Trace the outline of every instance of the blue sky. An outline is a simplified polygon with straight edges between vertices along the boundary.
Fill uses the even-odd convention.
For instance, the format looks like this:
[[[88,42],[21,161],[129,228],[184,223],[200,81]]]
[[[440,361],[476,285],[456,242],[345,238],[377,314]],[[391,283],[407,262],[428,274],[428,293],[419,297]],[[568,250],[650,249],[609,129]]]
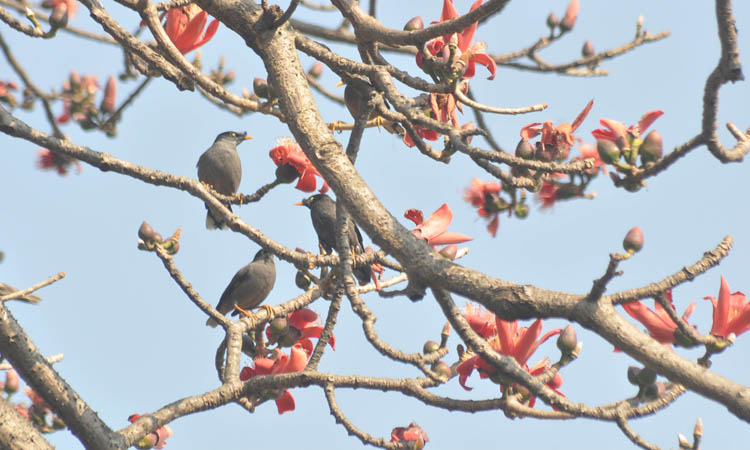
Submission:
[[[150,412],[174,400],[213,389],[218,383],[213,362],[221,331],[204,326],[205,319],[167,275],[156,255],[136,250],[137,229],[144,219],[165,235],[182,226],[181,248],[175,263],[203,297],[214,304],[234,273],[253,258],[258,246],[237,233],[205,231],[203,203],[183,192],[154,186],[88,166],[64,177],[35,168],[36,146],[0,134],[0,179],[5,213],[0,218],[0,249],[6,256],[0,267],[0,280],[22,289],[63,270],[67,278],[36,293],[44,299],[40,306],[11,304],[13,313],[45,354],[65,353],[65,360],[55,366],[112,428],[124,427],[129,414]],[[482,169],[458,154],[449,165],[434,163],[388,134],[369,129],[356,163],[364,178],[396,218],[412,207],[429,214],[446,201],[455,213],[451,229],[475,237],[461,263],[505,280],[583,294],[605,270],[609,252],[618,251],[625,232],[637,224],[645,233],[645,249],[620,267],[625,273],[610,284],[608,293],[644,285],[693,263],[730,233],[735,239],[733,251],[721,265],[673,292],[678,311],[697,300],[692,322],[704,333],[711,328],[711,306],[702,297],[717,294],[722,273],[733,290],[749,290],[750,243],[747,202],[748,176],[745,164],[722,165],[701,147],[635,194],[616,188],[603,176],[591,183],[597,198],[558,203],[552,210],[540,211],[535,204],[527,220],[502,217],[497,237],[493,239],[461,193],[474,177],[490,180]],[[481,67],[470,85],[482,103],[512,108],[546,101],[548,110],[524,116],[487,116],[492,132],[505,149],[515,148],[521,127],[531,122],[570,122],[592,97],[595,107],[576,134],[589,141],[599,118],[613,118],[631,125],[647,110],[662,109],[665,114],[654,123],[668,150],[700,132],[702,86],[720,56],[713,5],[704,1],[676,8],[674,2],[601,2],[582,0],[578,24],[568,36],[541,54],[547,61],[562,62],[577,58],[584,40],[591,39],[597,50],[619,46],[633,38],[637,15],[644,14],[646,30],[655,33],[669,28],[671,36],[604,63],[609,77],[577,78],[500,69],[495,80],[488,82]],[[244,177],[239,189],[247,194],[273,179],[274,166],[267,153],[288,130],[274,118],[257,114],[239,118],[204,102],[198,93],[180,92],[168,81],[158,78],[124,115],[116,140],[66,124],[63,129],[73,142],[149,167],[195,178],[195,162],[220,131],[243,130],[256,138],[240,146]],[[584,420],[544,423],[533,419],[509,420],[500,412],[469,414],[436,410],[394,393],[341,390],[336,393],[342,410],[356,425],[375,436],[387,437],[393,427],[417,421],[431,437],[430,448],[628,448],[632,445],[613,424]],[[360,445],[330,415],[320,388],[294,389],[297,410],[279,417],[272,402],[249,415],[235,404],[177,420],[167,448],[355,448]],[[122,55],[116,48],[61,34],[52,41],[33,40],[4,27],[0,31],[39,87],[58,90],[71,69],[97,75],[100,81],[121,70]],[[644,438],[661,446],[675,447],[677,432],[690,436],[697,417],[704,418],[704,448],[740,448],[750,435],[748,426],[720,406],[689,392],[660,414],[630,423]],[[612,351],[612,345],[573,324],[585,346],[579,359],[563,370],[563,392],[573,401],[596,405],[628,397],[635,392],[624,376],[633,359]],[[432,296],[418,303],[368,294],[363,298],[378,317],[376,328],[383,340],[407,352],[418,351],[427,339],[437,340],[445,320]],[[236,208],[242,219],[289,247],[317,248],[307,209],[292,206],[305,195],[287,184],[271,191],[261,202]],[[364,340],[360,323],[345,301],[336,327],[337,351],[327,351],[319,369],[336,373],[397,377],[418,375],[416,370],[385,359]],[[548,31],[543,23],[549,10],[562,17],[567,1],[510,2],[502,14],[479,27],[478,36],[494,54],[523,48]],[[214,39],[202,49],[204,68],[213,67],[222,54],[238,77],[230,89],[237,93],[265,74],[260,59],[223,25]],[[386,25],[400,29],[409,18],[420,14],[426,22],[438,19],[442,1],[378,2],[378,15]],[[750,91],[744,82],[721,89],[720,134],[725,145],[734,145],[723,124],[730,120],[745,130]],[[749,336],[742,335],[734,347],[714,358],[712,370],[745,385],[750,384]],[[475,390],[466,393],[455,378],[434,392],[458,398],[479,399],[500,396],[497,386],[474,375],[468,382]],[[278,263],[276,287],[266,302],[276,305],[298,294],[292,265]],[[750,17],[750,3],[734,2],[742,53],[750,47],[744,20]],[[325,120],[351,120],[347,110],[321,97],[318,105]],[[39,107],[32,113],[16,110],[17,116],[41,131],[50,131]],[[48,437],[58,449],[80,448],[78,441],[66,431]],[[139,17],[113,4],[113,14],[131,31],[139,24]],[[336,25],[331,16],[299,8],[296,17]],[[552,341],[539,349],[530,362],[559,355]],[[390,61],[420,76],[412,58],[393,55]],[[72,25],[99,31],[81,7]],[[20,81],[4,60],[0,59],[0,80]],[[333,90],[338,79],[328,70],[320,81]],[[350,58],[357,58],[356,49],[328,44]],[[325,316],[328,303],[320,299],[312,308]],[[471,1],[455,0],[459,12],[467,11]],[[137,83],[120,84],[120,99]],[[544,330],[565,325],[564,321],[548,320]],[[474,120],[468,107],[459,121]],[[678,351],[694,360],[699,351]],[[335,135],[345,146],[349,132]],[[301,55],[305,68],[313,62]],[[445,361],[455,362],[455,351]]]

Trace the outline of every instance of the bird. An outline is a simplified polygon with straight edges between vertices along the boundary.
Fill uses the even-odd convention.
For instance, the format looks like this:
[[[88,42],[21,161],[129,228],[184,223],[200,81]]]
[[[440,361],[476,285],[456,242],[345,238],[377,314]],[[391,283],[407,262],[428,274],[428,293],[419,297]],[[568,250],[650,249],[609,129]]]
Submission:
[[[276,278],[276,271],[273,253],[265,249],[261,249],[255,255],[253,261],[237,271],[222,294],[216,308],[221,313],[225,315],[232,310],[232,317],[237,315],[241,312],[246,315],[250,315],[249,311],[257,307],[267,298],[274,286]],[[211,317],[206,322],[207,326],[216,327],[219,323]]]
[[[328,196],[324,194],[316,194],[304,199],[296,205],[309,207],[310,211],[313,227],[318,237],[320,245],[326,253],[331,253],[336,246],[335,232],[336,212],[336,202]],[[364,253],[363,240],[360,232],[356,225],[350,220],[347,232],[350,247],[354,256]],[[367,284],[371,277],[371,266],[361,266],[353,267],[353,273],[361,285]]]
[[[218,193],[226,195],[233,195],[237,192],[242,176],[241,162],[236,146],[244,141],[252,138],[245,132],[226,131],[218,135],[213,143],[200,157],[196,165],[199,181],[209,186]],[[229,228],[226,224],[214,218],[207,203],[206,205],[207,212],[206,221],[206,229]],[[226,203],[227,208],[231,209],[231,205]]]
[[[346,81],[346,86],[344,92],[344,100],[348,110],[355,120],[359,117],[360,110],[368,100],[369,92],[375,88],[369,83],[358,77],[353,77]],[[374,125],[381,126],[388,132],[402,137],[406,133],[399,123],[391,121],[380,116],[374,109],[367,120]],[[342,122],[334,122],[334,128],[342,126]],[[390,109],[390,105],[384,100],[386,107]],[[339,86],[345,82],[340,81]]]

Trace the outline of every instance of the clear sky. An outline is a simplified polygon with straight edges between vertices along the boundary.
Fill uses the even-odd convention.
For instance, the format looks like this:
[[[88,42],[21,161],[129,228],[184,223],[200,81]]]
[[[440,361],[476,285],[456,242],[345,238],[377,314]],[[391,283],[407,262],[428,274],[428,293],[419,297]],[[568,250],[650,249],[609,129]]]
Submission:
[[[81,174],[58,175],[35,168],[36,146],[0,134],[0,188],[5,211],[0,217],[0,280],[22,289],[63,270],[67,278],[36,293],[44,299],[40,306],[11,304],[12,311],[44,354],[65,353],[64,361],[54,366],[113,429],[124,427],[130,414],[151,412],[170,402],[218,387],[213,355],[222,338],[219,330],[206,327],[204,315],[184,296],[155,255],[136,250],[137,229],[144,219],[165,235],[182,226],[181,250],[174,261],[206,301],[215,302],[235,272],[253,258],[258,246],[239,234],[205,230],[203,203],[180,191],[150,185],[85,165]],[[461,263],[505,280],[574,293],[585,293],[604,272],[610,252],[619,250],[624,233],[637,224],[645,233],[645,249],[621,266],[625,274],[611,283],[608,293],[640,286],[691,265],[729,233],[736,238],[732,254],[718,267],[673,292],[678,312],[697,300],[692,322],[705,334],[711,327],[711,306],[703,297],[717,294],[722,273],[733,290],[749,290],[750,242],[747,202],[748,170],[745,164],[722,165],[701,147],[634,194],[615,188],[605,176],[592,182],[595,199],[562,202],[545,212],[534,205],[527,220],[502,217],[497,237],[493,239],[461,193],[474,176],[489,181],[486,173],[460,154],[447,166],[427,159],[392,136],[368,129],[356,167],[396,218],[412,207],[429,214],[446,201],[455,213],[451,229],[475,237]],[[487,81],[483,67],[470,84],[480,102],[513,108],[546,101],[547,111],[523,116],[487,117],[494,135],[505,149],[514,149],[522,126],[541,121],[570,122],[591,98],[596,105],[577,134],[589,143],[600,118],[613,118],[632,125],[647,110],[662,109],[665,113],[652,127],[660,132],[669,150],[700,132],[702,86],[720,56],[713,2],[583,1],[577,25],[568,36],[541,54],[548,61],[563,62],[578,58],[584,39],[591,39],[597,50],[618,47],[633,38],[639,13],[650,33],[671,30],[671,36],[602,64],[611,74],[602,78],[576,78],[499,68],[495,81]],[[275,177],[268,151],[288,130],[274,118],[257,114],[239,118],[205,102],[198,93],[182,92],[160,78],[125,112],[116,140],[67,124],[62,129],[74,142],[150,168],[196,177],[195,162],[220,131],[246,131],[255,138],[240,147],[244,176],[239,190],[249,194]],[[358,426],[374,436],[388,437],[392,428],[417,421],[430,436],[429,448],[628,448],[632,445],[613,424],[584,420],[544,423],[533,419],[509,420],[500,412],[470,414],[437,410],[398,395],[340,389],[336,394],[342,411]],[[348,449],[361,445],[330,416],[321,388],[293,389],[297,410],[278,417],[274,403],[265,404],[251,416],[235,404],[175,421],[167,449],[311,448]],[[31,39],[2,26],[0,31],[32,78],[43,89],[59,89],[70,70],[97,75],[102,85],[110,74],[121,72],[122,54],[114,47],[90,42],[62,33],[51,42]],[[665,447],[676,447],[677,432],[690,436],[697,417],[704,418],[704,448],[742,449],[750,436],[750,428],[723,407],[689,392],[660,414],[630,423],[646,440]],[[598,405],[632,396],[636,389],[626,381],[626,368],[636,362],[574,323],[584,349],[579,359],[563,370],[563,391],[572,401]],[[418,303],[368,294],[363,298],[378,317],[376,328],[383,340],[406,352],[418,351],[427,339],[437,340],[445,319],[431,295]],[[261,202],[236,208],[242,218],[287,247],[317,248],[307,209],[292,206],[305,195],[286,184],[270,192]],[[419,376],[417,370],[382,358],[363,338],[361,324],[345,301],[336,327],[337,351],[327,351],[319,370],[336,373],[394,377]],[[545,19],[551,9],[562,17],[567,1],[511,2],[500,15],[479,26],[478,38],[487,42],[490,53],[506,53],[529,45],[546,32]],[[261,60],[223,25],[203,51],[204,68],[213,67],[222,54],[238,76],[230,90],[237,92],[265,74]],[[438,19],[442,1],[378,1],[378,15],[386,25],[400,29],[409,18],[420,14],[427,23]],[[727,147],[735,143],[723,126],[729,120],[746,129],[750,91],[744,82],[721,89],[720,136]],[[741,335],[732,349],[714,357],[712,370],[745,385],[750,384],[749,336]],[[480,399],[500,396],[497,386],[473,374],[466,393],[455,378],[434,392],[458,398]],[[292,265],[278,263],[276,286],[267,302],[276,305],[298,294]],[[734,4],[744,59],[748,61],[750,4],[739,0]],[[352,120],[345,109],[320,96],[319,107],[325,120]],[[47,133],[50,129],[38,106],[34,112],[14,111],[22,120]],[[48,437],[58,449],[81,448],[78,440],[66,431]],[[107,1],[126,29],[136,29],[139,17]],[[298,8],[295,17],[337,25],[331,16]],[[72,25],[101,32],[81,7]],[[530,361],[559,356],[553,341],[541,347]],[[390,56],[401,68],[424,77],[410,57]],[[20,81],[2,58],[0,80]],[[328,70],[321,81],[332,90],[338,79]],[[131,82],[120,85],[120,100],[136,86]],[[312,308],[325,316],[328,303],[320,299]],[[355,59],[356,49],[327,44]],[[469,11],[469,0],[455,0],[459,12]],[[549,320],[544,329],[565,326],[565,321]],[[694,360],[700,351],[676,350]],[[467,107],[459,121],[474,120]],[[349,132],[335,135],[345,146]],[[453,350],[459,339],[452,336],[448,346]],[[454,350],[444,360],[455,362]],[[305,68],[313,62],[301,55]]]

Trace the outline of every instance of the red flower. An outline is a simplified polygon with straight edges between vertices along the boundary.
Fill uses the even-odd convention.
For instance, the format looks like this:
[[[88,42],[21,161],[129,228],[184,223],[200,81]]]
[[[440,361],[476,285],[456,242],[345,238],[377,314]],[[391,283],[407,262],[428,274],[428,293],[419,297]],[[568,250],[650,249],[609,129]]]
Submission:
[[[477,178],[473,178],[471,186],[464,190],[464,200],[472,204],[473,206],[478,207],[477,213],[481,216],[490,220],[487,228],[491,235],[495,238],[499,223],[499,214],[502,204],[498,194],[501,192],[502,188],[501,184],[497,182],[483,182]]]
[[[629,315],[643,324],[648,331],[651,337],[661,343],[670,344],[674,342],[675,338],[674,334],[677,326],[658,302],[655,301],[654,312],[639,301],[623,304],[624,308]],[[686,309],[682,317],[686,321],[694,310],[696,303],[692,302]],[[673,305],[672,300],[672,290],[665,292],[666,299]]]
[[[256,358],[254,361],[254,367],[245,367],[241,370],[240,377],[240,381],[246,381],[258,375],[270,375],[297,372],[301,371],[306,367],[309,356],[302,344],[298,343],[293,346],[290,351],[290,355],[286,354],[279,349],[276,349],[273,359],[265,358]],[[288,390],[284,390],[276,399],[277,410],[279,415],[291,411],[295,409],[294,399]]]
[[[444,64],[452,64],[454,61],[449,61],[450,55],[450,46],[452,38],[456,47],[454,57],[464,63],[464,68],[461,78],[468,79],[474,76],[476,63],[484,65],[491,72],[490,80],[494,79],[496,72],[496,62],[485,53],[486,46],[484,42],[473,43],[473,39],[477,26],[476,21],[460,33],[442,36],[429,41],[426,45],[429,52]],[[460,17],[451,0],[444,0],[440,23]],[[422,69],[424,57],[421,48],[416,57],[416,64]],[[470,12],[482,5],[482,0],[477,0],[471,7]]]
[[[644,114],[635,126],[626,127],[623,123],[610,119],[601,119],[599,123],[608,129],[596,129],[591,132],[594,138],[608,140],[616,143],[623,148],[631,147],[630,146],[635,138],[640,139],[644,131],[657,119],[664,113],[660,110],[653,110]]]
[[[479,305],[475,309],[471,303],[467,303],[465,311],[462,315],[476,333],[487,339],[488,339],[497,334],[495,315],[491,312],[483,309]]]
[[[402,427],[397,427],[392,430],[391,438],[391,442],[414,442],[410,448],[414,448],[416,450],[421,450],[429,440],[427,434],[414,422],[409,424],[408,428]]]
[[[423,215],[420,210],[412,209],[406,211],[405,217],[415,222],[417,226],[412,232],[416,237],[426,240],[428,244],[433,247],[438,245],[455,244],[466,242],[474,239],[460,233],[446,231],[452,220],[453,214],[446,202],[441,207],[432,214],[427,220],[423,220]]]
[[[308,338],[320,338],[323,328],[320,324],[317,313],[307,308],[303,308],[291,313],[289,317],[289,325],[295,327],[302,333],[298,343],[303,340],[310,342]],[[332,334],[329,340],[329,344],[334,351],[335,349],[335,336]],[[313,348],[311,342],[309,348]]]
[[[208,20],[208,14],[195,4],[191,3],[183,7],[170,9],[167,14],[167,18],[164,27],[166,33],[181,54],[185,54],[203,45],[213,37],[218,29],[219,23],[218,19],[213,19],[206,29],[205,34],[203,32]]]
[[[136,447],[142,449],[148,449],[152,448],[159,449],[163,449],[167,443],[165,440],[173,434],[171,428],[166,425],[163,425],[147,435],[135,444]],[[133,423],[141,416],[138,414],[133,414],[128,417],[128,421]]]
[[[571,124],[567,122],[554,127],[552,121],[547,121],[543,123],[533,123],[523,127],[520,134],[523,139],[532,139],[541,133],[542,137],[541,141],[543,145],[550,146],[555,149],[563,149],[567,151],[574,142],[574,138],[573,133],[583,122],[593,106],[593,101],[592,99]]]
[[[63,83],[61,97],[63,101],[63,112],[61,116],[57,118],[58,123],[65,123],[72,119],[79,122],[84,122],[91,115],[95,115],[94,96],[99,88],[98,82],[95,76],[91,75],[80,76],[76,71],[72,71],[68,80]]]
[[[290,138],[283,138],[278,145],[270,150],[269,155],[277,167],[287,164],[293,167],[299,175],[298,183],[295,187],[304,192],[311,192],[315,191],[317,184],[316,175],[324,181],[319,193],[324,193],[328,191],[329,187],[321,175],[309,160],[296,142]]]
[[[536,195],[535,198],[540,204],[542,209],[547,209],[553,207],[557,199],[557,191],[559,186],[555,183],[544,181],[540,190]]]
[[[417,134],[421,138],[433,141],[437,140],[440,134],[433,130],[415,124],[414,127]],[[404,144],[408,147],[412,147],[415,146],[415,143],[409,134],[410,133],[405,133],[403,139]]]
[[[75,15],[77,9],[77,5],[78,1],[76,0],[45,0],[41,3],[43,8],[55,10],[53,9],[60,4],[65,4],[68,14],[69,19],[72,19]]]
[[[55,153],[47,149],[39,149],[37,152],[38,158],[37,163],[37,167],[43,170],[55,169],[59,175],[66,175],[69,167],[72,163],[76,165],[77,173],[81,173],[82,167],[78,161],[66,155]]]
[[[727,338],[732,334],[738,336],[750,329],[750,305],[747,300],[745,295],[741,292],[730,293],[729,286],[722,274],[718,300],[710,296],[703,298],[710,300],[713,306],[713,324],[710,334]]]

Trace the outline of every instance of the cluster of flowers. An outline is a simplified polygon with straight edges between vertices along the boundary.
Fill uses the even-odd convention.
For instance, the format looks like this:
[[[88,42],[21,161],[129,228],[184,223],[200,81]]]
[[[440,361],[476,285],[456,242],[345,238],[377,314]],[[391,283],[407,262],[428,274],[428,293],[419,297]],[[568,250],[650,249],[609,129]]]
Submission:
[[[24,401],[14,404],[16,411],[32,423],[39,432],[44,433],[49,433],[66,428],[65,424],[60,417],[53,413],[50,408],[39,395],[30,388],[26,387],[25,392],[31,403],[29,406]],[[5,394],[4,401],[10,401],[15,393],[19,391],[20,387],[20,380],[18,374],[14,369],[6,370],[5,380],[0,382],[0,388]]]
[[[278,343],[278,348],[273,350],[271,357],[255,357],[252,367],[245,367],[240,371],[240,381],[246,381],[258,375],[269,375],[298,372],[305,368],[313,351],[313,345],[310,338],[320,338],[323,329],[318,320],[318,315],[312,310],[304,308],[291,313],[288,317],[280,317],[273,320],[266,329],[266,336],[270,344]],[[275,400],[279,414],[295,410],[294,398],[288,390],[271,393]],[[328,343],[335,351],[335,336],[331,335]],[[255,404],[261,402],[264,397],[249,399]],[[291,347],[288,355],[280,347]]]

